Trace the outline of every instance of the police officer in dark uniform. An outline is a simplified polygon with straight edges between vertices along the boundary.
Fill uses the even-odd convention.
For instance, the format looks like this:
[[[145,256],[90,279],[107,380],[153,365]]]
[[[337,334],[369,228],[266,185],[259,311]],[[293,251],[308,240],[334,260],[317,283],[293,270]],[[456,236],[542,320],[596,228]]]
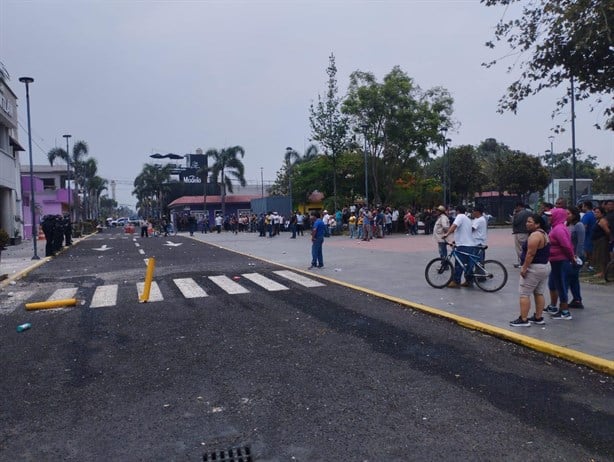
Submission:
[[[45,254],[48,257],[54,255],[53,247],[54,243],[53,241],[54,229],[54,221],[55,223],[54,217],[49,215],[45,215],[41,222],[41,226],[46,239]]]
[[[70,216],[71,215],[65,214],[63,218],[63,225],[64,237],[65,245],[68,246],[72,245],[72,226],[70,218]]]
[[[62,248],[62,244],[64,239],[63,220],[62,215],[55,215],[54,218],[53,244],[53,249],[54,253],[59,252]]]

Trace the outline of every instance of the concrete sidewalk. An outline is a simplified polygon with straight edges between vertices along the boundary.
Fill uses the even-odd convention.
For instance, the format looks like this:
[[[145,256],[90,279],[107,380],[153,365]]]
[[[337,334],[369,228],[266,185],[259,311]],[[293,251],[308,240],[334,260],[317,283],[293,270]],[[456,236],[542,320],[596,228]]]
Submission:
[[[498,260],[505,264],[509,277],[507,284],[500,292],[486,293],[477,288],[449,289],[435,289],[427,284],[424,275],[426,263],[437,256],[436,245],[431,235],[409,236],[400,234],[366,242],[350,239],[346,236],[337,236],[326,239],[324,246],[324,269],[309,270],[311,242],[308,233],[291,240],[289,232],[270,238],[259,237],[257,233],[196,233],[193,238],[253,257],[256,268],[260,259],[280,264],[381,296],[404,305],[445,317],[462,325],[489,333],[564,358],[614,373],[614,344],[612,333],[614,325],[614,285],[588,281],[582,276],[582,292],[585,310],[572,310],[573,320],[552,320],[546,315],[546,325],[521,328],[511,328],[508,323],[519,315],[517,286],[520,271],[512,267],[515,260],[512,237],[509,229],[490,229],[487,258]],[[0,289],[47,260],[44,256],[45,241],[38,241],[38,254],[42,260],[32,260],[33,252],[32,240],[2,251],[0,262],[0,275],[7,274],[8,278],[0,282]],[[160,238],[161,244],[174,238]]]
[[[410,236],[399,234],[369,241],[352,240],[345,236],[337,236],[326,239],[324,246],[324,268],[309,270],[311,242],[308,233],[291,240],[288,232],[272,238],[259,237],[257,233],[234,234],[225,232],[204,234],[196,233],[193,238],[248,255],[301,270],[380,295],[418,309],[447,317],[458,323],[568,359],[614,373],[614,343],[612,332],[614,325],[614,285],[582,277],[582,293],[585,310],[572,310],[573,320],[551,320],[549,315],[545,315],[546,325],[517,328],[509,327],[509,322],[519,316],[518,289],[519,270],[513,267],[515,260],[512,235],[509,229],[490,229],[489,233],[487,258],[501,261],[506,267],[509,277],[506,286],[498,292],[486,293],[477,288],[449,289],[435,289],[428,285],[424,276],[425,265],[438,255],[436,245],[431,235]]]

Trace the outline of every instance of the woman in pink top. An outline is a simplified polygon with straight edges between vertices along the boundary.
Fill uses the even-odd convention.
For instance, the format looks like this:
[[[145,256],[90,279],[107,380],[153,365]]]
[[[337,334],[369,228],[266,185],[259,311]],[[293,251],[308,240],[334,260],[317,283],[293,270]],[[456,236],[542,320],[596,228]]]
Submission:
[[[550,257],[551,271],[548,283],[550,291],[551,303],[546,310],[551,314],[553,319],[571,320],[572,316],[568,309],[568,289],[567,276],[574,261],[574,250],[570,233],[566,226],[567,210],[563,208],[556,208],[551,210],[551,229],[549,234],[550,244]],[[556,307],[557,299],[560,303],[560,309]]]

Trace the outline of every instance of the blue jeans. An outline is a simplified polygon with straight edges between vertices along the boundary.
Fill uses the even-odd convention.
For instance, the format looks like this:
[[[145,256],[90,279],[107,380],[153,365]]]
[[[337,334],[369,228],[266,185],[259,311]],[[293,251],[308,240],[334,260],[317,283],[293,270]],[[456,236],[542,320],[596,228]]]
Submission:
[[[438,245],[439,254],[441,258],[446,258],[447,256],[447,243],[445,242],[439,242]]]
[[[324,237],[315,238],[312,242],[312,258],[311,265],[321,267],[323,266],[323,253],[322,249],[324,240]]]
[[[582,266],[573,265],[569,265],[567,276],[567,283],[572,295],[572,300],[578,301],[582,301],[580,286],[579,273]]]
[[[472,273],[473,269],[472,261],[468,255],[462,255],[465,254],[477,255],[479,251],[479,248],[471,246],[459,246],[455,249],[459,252],[463,252],[458,254],[459,258],[466,268],[465,278],[468,282],[472,282],[474,276],[468,276],[467,272],[468,273]],[[454,280],[457,284],[460,284],[463,271],[463,266],[455,263]]]
[[[571,263],[567,260],[563,261],[559,261],[551,262],[551,272],[549,276],[548,286],[551,291],[556,290],[559,299],[559,303],[568,303],[568,274],[571,268]]]

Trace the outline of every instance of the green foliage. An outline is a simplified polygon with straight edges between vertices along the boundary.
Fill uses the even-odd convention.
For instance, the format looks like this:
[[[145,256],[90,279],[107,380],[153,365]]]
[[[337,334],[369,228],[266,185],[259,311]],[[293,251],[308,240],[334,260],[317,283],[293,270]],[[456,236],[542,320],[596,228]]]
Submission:
[[[152,164],[145,164],[141,172],[134,180],[134,189],[131,193],[137,197],[137,209],[140,216],[144,217],[155,216],[160,218],[165,211],[165,196],[170,192],[169,183],[171,174],[172,166],[168,165],[163,166]]]
[[[609,165],[604,168],[597,169],[592,187],[592,192],[595,194],[605,194],[614,193],[614,171]]]
[[[509,86],[506,95],[499,101],[499,110],[516,112],[519,102],[527,97],[538,93],[545,88],[555,88],[573,78],[577,85],[576,99],[584,99],[597,95],[597,104],[605,102],[604,115],[606,119],[605,127],[614,131],[614,106],[612,99],[614,84],[614,54],[612,50],[614,17],[614,7],[611,0],[538,0],[527,2],[516,0],[480,0],[488,6],[503,5],[506,12],[495,28],[495,42],[500,42],[511,51],[504,58],[511,57],[514,62],[509,69],[521,68],[520,78]],[[568,104],[569,98],[568,93],[558,100],[553,116]],[[483,65],[489,67],[498,63],[500,58]],[[495,43],[490,41],[485,44],[491,48],[495,48]],[[513,9],[515,3],[521,11]]]
[[[438,87],[424,92],[397,65],[384,78],[382,83],[378,83],[373,73],[356,71],[351,74],[347,96],[343,104],[343,111],[350,116],[353,131],[362,136],[365,141],[369,160],[369,171],[370,181],[373,185],[374,200],[379,203],[386,200],[392,191],[395,179],[405,170],[414,168],[417,163],[426,162],[431,152],[431,147],[441,142],[441,129],[452,125],[451,119],[453,99],[446,90]]]
[[[546,154],[544,157],[544,162],[551,172],[553,178],[572,178],[572,160],[573,154],[571,148],[567,151],[562,153]],[[597,167],[596,156],[587,156],[586,159],[581,159],[584,155],[582,151],[578,149],[576,151],[576,178],[592,178],[596,175]]]
[[[322,98],[319,94],[317,104],[310,104],[310,120],[312,140],[320,144],[323,148],[324,154],[332,158],[333,186],[333,193],[336,209],[337,193],[336,187],[337,177],[337,156],[347,147],[348,143],[349,125],[347,116],[341,113],[341,106],[342,102],[338,94],[337,82],[336,77],[337,71],[334,54],[331,53],[327,70],[328,80],[328,87],[326,97]]]
[[[233,192],[232,178],[238,181],[241,186],[245,186],[246,182],[244,175],[245,170],[244,165],[240,159],[244,157],[245,151],[243,147],[236,145],[221,150],[211,149],[206,152],[207,157],[213,159],[213,165],[211,169],[211,176],[216,179],[219,177],[222,191],[222,201],[221,205],[222,211],[222,215],[225,216],[225,204],[226,192]]]

